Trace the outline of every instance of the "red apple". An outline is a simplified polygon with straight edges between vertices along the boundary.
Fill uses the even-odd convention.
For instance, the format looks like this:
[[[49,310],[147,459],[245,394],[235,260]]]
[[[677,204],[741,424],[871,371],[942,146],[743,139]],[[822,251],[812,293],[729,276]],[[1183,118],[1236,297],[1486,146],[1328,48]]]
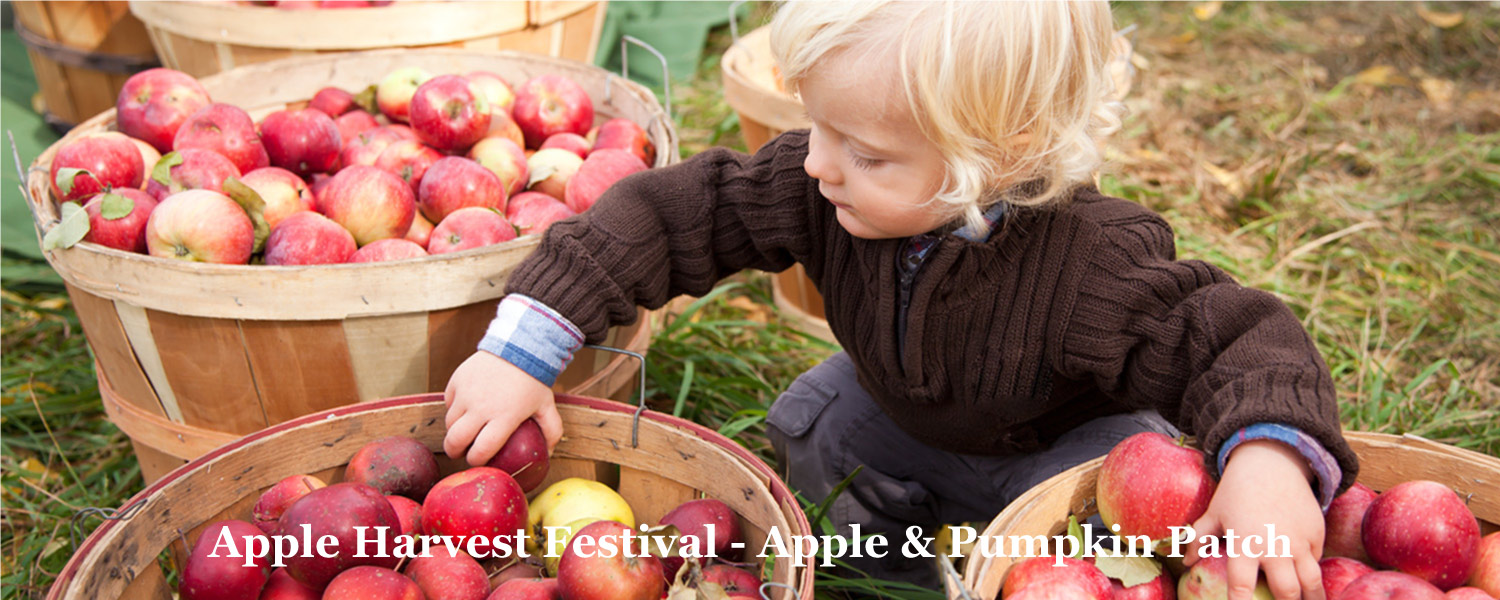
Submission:
[[[420,142],[420,138],[412,128],[408,125],[400,123],[394,123],[384,126],[402,137],[404,139]]]
[[[1222,555],[1202,558],[1197,562],[1179,579],[1177,594],[1179,600],[1227,600],[1228,594],[1227,559]],[[1252,593],[1253,600],[1272,600],[1273,596],[1262,575]]]
[[[629,151],[648,166],[655,164],[656,154],[656,149],[648,134],[639,125],[627,119],[617,118],[607,121],[600,126],[592,144],[592,150],[611,149],[617,149]]]
[[[386,148],[395,143],[405,139],[401,134],[390,126],[367,129],[357,135],[346,140],[340,152],[340,164],[345,167],[358,165],[365,166],[376,166],[378,158]]]
[[[272,164],[305,177],[313,173],[323,173],[333,171],[337,165],[340,154],[341,142],[337,125],[326,113],[312,109],[277,111],[267,116],[261,123],[262,138]]]
[[[293,475],[284,478],[261,494],[253,508],[253,517],[257,525],[268,535],[279,535],[279,518],[293,503],[315,490],[328,485],[320,479],[310,475]]]
[[[505,207],[506,193],[499,178],[492,172],[473,160],[450,156],[435,161],[423,177],[418,192],[418,208],[429,221],[439,223],[456,210],[469,207],[480,207],[503,211]]]
[[[218,153],[196,148],[187,148],[166,154],[153,168],[145,191],[160,201],[173,194],[187,190],[202,189],[222,193],[224,181],[232,177],[238,177],[242,174],[235,165]]]
[[[674,525],[679,533],[679,545],[693,555],[706,556],[711,553],[717,557],[733,561],[738,559],[740,552],[733,546],[738,543],[743,549],[744,540],[738,517],[724,502],[709,497],[685,502],[671,510],[659,520],[659,525]],[[675,575],[684,561],[680,556],[663,557],[663,565],[668,577]],[[709,532],[710,526],[714,528],[711,536]]]
[[[420,245],[408,239],[387,238],[373,242],[361,248],[350,256],[347,262],[354,263],[380,262],[401,260],[428,256],[426,250]]]
[[[1362,545],[1362,523],[1369,506],[1378,496],[1372,489],[1359,483],[1355,483],[1345,492],[1334,499],[1325,514],[1325,532],[1324,557],[1345,557],[1360,561],[1370,560]]]
[[[537,147],[547,138],[557,133],[570,132],[581,135],[586,134],[593,125],[594,111],[592,102],[584,89],[571,79],[559,75],[548,74],[538,76],[523,83],[515,92],[516,98],[512,110],[512,116],[523,132],[527,147]]]
[[[340,116],[357,108],[354,95],[344,90],[334,87],[324,87],[314,94],[308,105],[308,108],[320,111],[332,118]]]
[[[117,132],[106,132],[106,134],[117,135],[132,142],[137,148],[141,155],[143,167],[143,176],[139,188],[144,190],[150,178],[150,173],[145,170],[150,169],[162,158],[161,153],[152,145],[142,140],[126,136]]]
[[[758,599],[760,587],[763,583],[759,577],[743,569],[723,564],[715,564],[702,568],[703,581],[719,585],[731,598],[745,596]],[[666,573],[667,577],[673,577],[676,573]]]
[[[559,581],[554,578],[545,579],[539,578],[525,578],[508,580],[498,585],[493,592],[486,600],[563,600],[559,587]]]
[[[1326,557],[1319,561],[1323,584],[1327,600],[1336,600],[1347,586],[1355,580],[1364,575],[1376,571],[1373,568],[1357,560],[1345,557]]]
[[[490,578],[492,589],[496,589],[508,581],[519,579],[538,579],[544,576],[542,567],[524,560],[515,562],[492,574]],[[549,581],[555,582],[555,578]]]
[[[461,251],[504,242],[515,238],[515,228],[492,208],[468,207],[454,211],[433,229],[427,250],[432,255]]]
[[[1475,570],[1467,584],[1480,589],[1493,596],[1500,597],[1500,532],[1494,532],[1481,538],[1475,564]]]
[[[379,123],[372,114],[361,110],[353,110],[338,116],[334,120],[339,132],[340,139],[345,141],[353,139],[363,132],[379,127]]]
[[[558,570],[558,586],[563,598],[570,600],[657,600],[663,595],[666,585],[661,562],[651,555],[639,555],[641,544],[635,531],[625,524],[613,521],[596,521],[585,526],[575,533],[559,561]]]
[[[536,152],[528,157],[528,189],[551,196],[561,201],[565,201],[568,182],[574,177],[584,161],[576,155],[567,151],[553,148]]]
[[[530,181],[527,163],[527,158],[523,149],[513,141],[504,138],[490,137],[481,140],[471,148],[468,156],[495,174],[500,180],[508,198],[523,192]]]
[[[362,245],[381,239],[404,236],[410,228],[416,211],[415,200],[410,187],[397,176],[378,168],[366,166],[350,166],[337,173],[318,196],[318,206],[321,212],[351,232],[357,244]]]
[[[145,233],[148,251],[151,256],[196,262],[228,264],[245,264],[250,258],[255,242],[254,226],[243,208],[229,197],[217,192],[205,190],[190,190],[169,196],[154,208],[148,219]]]
[[[321,592],[299,582],[290,576],[284,568],[279,568],[273,571],[260,595],[259,600],[321,600]]]
[[[378,490],[362,483],[344,482],[314,490],[290,506],[281,516],[280,529],[283,535],[309,536],[317,545],[324,536],[333,536],[337,543],[312,551],[303,550],[285,558],[289,574],[303,584],[320,589],[328,587],[333,578],[351,567],[364,565],[394,568],[400,560],[390,549],[395,539],[388,538],[387,552],[370,551],[363,557],[354,556],[359,553],[357,527],[368,527],[368,532],[378,532],[377,527],[387,527],[389,532],[399,528],[399,519],[391,505]]]
[[[400,523],[400,534],[405,535],[417,536],[422,534],[421,505],[415,501],[403,496],[386,494],[386,498],[396,512]]]
[[[417,583],[427,600],[486,600],[490,593],[489,581],[485,569],[473,558],[462,551],[450,552],[445,546],[432,551],[431,556],[418,556],[411,559],[403,570],[404,574]]]
[[[65,142],[55,153],[49,172],[52,191],[59,202],[82,201],[109,189],[139,188],[147,167],[141,161],[141,153],[134,144],[122,137],[110,135],[87,135]]]
[[[177,131],[171,148],[177,152],[191,147],[216,152],[229,159],[241,173],[270,165],[267,149],[256,132],[256,125],[245,111],[233,105],[222,103],[214,103],[197,110]]]
[[[409,109],[414,95],[419,86],[433,76],[419,67],[406,67],[392,71],[377,85],[376,100],[379,109],[391,122],[404,122],[408,120]]]
[[[178,591],[182,600],[256,600],[270,576],[268,561],[263,558],[249,558],[250,566],[246,566],[249,539],[257,539],[256,544],[266,548],[270,547],[264,533],[256,526],[244,521],[226,520],[210,524],[199,536],[183,567]]]
[[[1349,584],[1337,600],[1445,600],[1444,592],[1421,578],[1395,571],[1376,571],[1360,577]]]
[[[1006,573],[1002,586],[1004,598],[1030,587],[1050,588],[1060,586],[1074,588],[1077,599],[1084,600],[1110,600],[1112,593],[1109,579],[1094,565],[1082,560],[1062,557],[1062,566],[1056,566],[1056,559],[1049,557],[1032,557],[1017,563]]]
[[[552,197],[541,193],[528,191],[513,196],[507,201],[506,218],[520,230],[520,236],[544,232],[550,224],[570,217],[576,214],[563,203]]]
[[[89,199],[84,208],[88,215],[90,226],[84,240],[128,252],[147,253],[145,230],[150,215],[159,202],[141,190],[130,188],[123,188],[99,194]]]
[[[1148,582],[1139,584],[1126,588],[1121,581],[1111,578],[1110,580],[1112,595],[1112,600],[1176,600],[1176,584],[1170,572],[1164,568],[1159,576]]]
[[[473,467],[446,477],[433,486],[423,503],[424,526],[428,534],[456,536],[456,543],[467,544],[468,536],[480,536],[512,549],[521,543],[515,536],[527,528],[527,504],[524,492],[511,476],[503,471],[488,467]],[[488,548],[489,542],[477,543],[476,551],[499,553],[500,548]]]
[[[308,187],[313,196],[315,209],[322,213],[318,197],[332,180],[332,176],[324,173],[315,173],[308,180]]]
[[[294,213],[304,211],[312,211],[316,209],[314,197],[305,181],[291,172],[278,167],[267,167],[249,172],[240,177],[240,181],[251,188],[261,197],[265,204],[263,215],[269,227],[274,228],[283,220]]]
[[[489,131],[486,135],[487,138],[498,138],[507,139],[524,148],[526,143],[524,135],[520,128],[511,117],[509,113],[497,110],[493,112]]]
[[[1481,589],[1474,587],[1460,587],[1446,592],[1445,597],[1449,600],[1495,600],[1495,598]]]
[[[647,170],[647,165],[625,150],[603,149],[589,155],[566,185],[564,199],[569,208],[578,213],[582,213],[592,206],[603,193],[611,186],[628,175]]]
[[[1479,548],[1479,528],[1477,520],[1457,494],[1446,486],[1436,482],[1419,480],[1401,483],[1380,494],[1369,507],[1362,524],[1362,539],[1365,550],[1374,562],[1423,579],[1442,590],[1463,586],[1473,572]]]
[[[177,131],[195,112],[211,103],[208,93],[194,78],[182,72],[164,68],[153,68],[133,75],[123,85],[117,99],[117,129],[124,134],[147,142],[160,152],[170,152]]]
[[[519,425],[495,456],[490,459],[487,466],[503,470],[512,476],[525,492],[531,492],[543,481],[549,469],[549,460],[546,440],[539,426],[534,419],[528,419]]]
[[[359,449],[350,460],[345,469],[345,480],[368,484],[384,493],[404,496],[420,501],[439,479],[439,467],[432,451],[416,439],[403,436],[390,436],[370,442]]]
[[[417,583],[393,569],[374,566],[356,566],[338,574],[328,585],[323,593],[322,600],[425,600],[424,595]]]
[[[490,108],[483,92],[466,79],[455,75],[441,75],[424,82],[417,89],[410,103],[410,124],[424,143],[441,150],[464,151],[485,136],[489,129]]]
[[[417,192],[426,173],[435,163],[444,158],[441,153],[414,140],[399,140],[392,143],[383,150],[375,162],[375,166],[394,174],[407,183],[413,193]]]
[[[419,213],[414,216],[412,225],[403,239],[410,241],[417,244],[423,248],[425,254],[425,248],[429,245],[431,233],[434,228],[434,224],[427,220]]]
[[[1170,538],[1170,527],[1191,524],[1205,512],[1216,485],[1205,464],[1205,455],[1199,450],[1179,445],[1163,434],[1147,432],[1131,436],[1113,448],[1106,457],[1099,471],[1097,499],[1100,516],[1107,527],[1119,526],[1118,534],[1122,536],[1144,535],[1153,540]]]
[[[581,158],[587,158],[591,148],[590,143],[582,136],[575,133],[567,132],[552,135],[545,140],[537,149],[557,148],[569,151],[576,154]]]
[[[509,84],[497,74],[486,71],[476,71],[466,74],[465,78],[471,81],[483,94],[493,113],[502,113],[508,116],[514,103],[515,95]]]
[[[289,216],[271,229],[265,245],[265,265],[302,265],[337,264],[345,262],[357,249],[353,236],[337,223],[316,212],[304,211]]]

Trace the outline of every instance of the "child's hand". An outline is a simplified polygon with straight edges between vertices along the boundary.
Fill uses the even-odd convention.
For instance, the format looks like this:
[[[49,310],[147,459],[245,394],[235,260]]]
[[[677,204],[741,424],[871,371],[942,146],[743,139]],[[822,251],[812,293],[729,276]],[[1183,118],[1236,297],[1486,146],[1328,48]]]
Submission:
[[[1229,529],[1239,538],[1234,550],[1239,555],[1227,558],[1228,600],[1250,600],[1257,581],[1257,569],[1264,572],[1269,588],[1277,600],[1325,600],[1319,564],[1324,540],[1324,517],[1308,481],[1311,471],[1305,459],[1294,450],[1278,442],[1253,439],[1233,449],[1207,511],[1193,526],[1196,536],[1221,535]],[[1247,549],[1255,554],[1282,553],[1287,549],[1278,544],[1273,548],[1267,538],[1267,525],[1275,524],[1275,534],[1290,539],[1291,557],[1246,557],[1245,536],[1258,535],[1265,542]],[[1194,539],[1184,561],[1190,565],[1197,561],[1200,545]],[[1227,556],[1229,549],[1221,544],[1219,551]]]
[[[472,466],[484,465],[499,451],[513,431],[526,419],[534,416],[547,442],[549,454],[562,435],[562,422],[554,404],[555,399],[551,389],[521,369],[489,352],[478,351],[460,365],[449,380],[445,393],[447,434],[444,440],[444,450],[449,457],[457,458],[467,451],[466,460]]]

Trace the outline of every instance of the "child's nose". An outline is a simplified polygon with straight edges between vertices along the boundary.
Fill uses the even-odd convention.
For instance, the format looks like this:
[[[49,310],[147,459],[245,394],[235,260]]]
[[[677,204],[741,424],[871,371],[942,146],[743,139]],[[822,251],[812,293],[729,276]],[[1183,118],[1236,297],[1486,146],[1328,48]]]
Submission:
[[[827,155],[826,146],[816,141],[818,136],[814,135],[809,137],[809,151],[804,161],[804,168],[808,175],[829,185],[842,185],[842,178],[834,162]]]

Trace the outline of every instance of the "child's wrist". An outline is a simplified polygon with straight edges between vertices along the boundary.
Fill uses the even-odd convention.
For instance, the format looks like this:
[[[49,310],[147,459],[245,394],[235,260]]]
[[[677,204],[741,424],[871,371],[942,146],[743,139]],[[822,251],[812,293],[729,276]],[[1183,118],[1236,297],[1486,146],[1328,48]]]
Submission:
[[[1316,474],[1303,456],[1294,448],[1282,442],[1271,439],[1257,439],[1243,442],[1233,449],[1226,462],[1226,471],[1235,470],[1236,460],[1243,467],[1249,462],[1255,473],[1265,469],[1275,469],[1282,465],[1286,465],[1289,471],[1298,473],[1311,484],[1316,482]]]

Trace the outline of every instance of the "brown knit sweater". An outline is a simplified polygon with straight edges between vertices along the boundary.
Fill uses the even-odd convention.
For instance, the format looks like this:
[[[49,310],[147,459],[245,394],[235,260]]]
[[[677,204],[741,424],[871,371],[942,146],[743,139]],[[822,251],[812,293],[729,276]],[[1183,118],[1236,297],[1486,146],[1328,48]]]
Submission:
[[[1346,488],[1358,470],[1355,456],[1341,436],[1331,375],[1308,335],[1288,308],[1271,294],[1237,285],[1226,273],[1201,261],[1176,261],[1172,230],[1156,213],[1083,187],[1068,202],[1055,208],[1011,211],[1003,228],[981,243],[950,235],[930,254],[912,291],[905,344],[897,344],[898,258],[903,240],[863,240],[846,233],[802,166],[808,145],[805,131],[781,136],[752,157],[716,148],[675,166],[639,173],[613,186],[587,214],[551,226],[538,250],[512,273],[507,290],[536,298],[568,318],[596,343],[611,325],[631,322],[638,304],[656,309],[680,294],[704,295],[721,279],[746,268],[779,271],[801,262],[824,297],[830,327],[857,366],[860,383],[901,427],[924,444],[964,454],[1001,454],[1030,451],[1093,417],[1151,406],[1185,431],[1194,432],[1212,457],[1226,437],[1251,424],[1273,421],[1298,428],[1319,440],[1340,461]]]

